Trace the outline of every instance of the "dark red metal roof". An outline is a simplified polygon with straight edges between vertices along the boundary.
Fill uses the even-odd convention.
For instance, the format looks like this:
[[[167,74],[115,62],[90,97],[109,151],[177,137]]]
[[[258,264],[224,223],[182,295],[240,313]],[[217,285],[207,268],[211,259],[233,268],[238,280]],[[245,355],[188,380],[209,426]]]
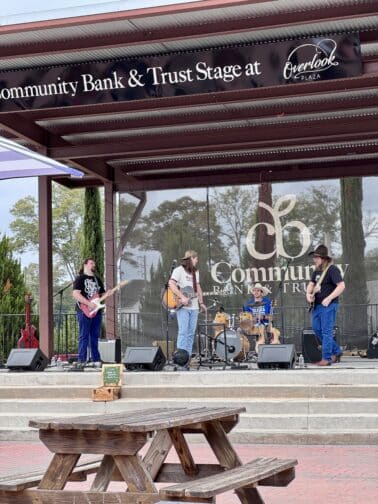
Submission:
[[[117,189],[133,191],[166,188],[325,178],[355,175],[376,175],[378,171],[378,24],[377,0],[329,0],[231,1],[214,0],[156,8],[0,27],[0,71],[49,65],[56,65],[219,46],[227,44],[265,42],[333,33],[360,32],[363,74],[357,77],[243,90],[99,104],[0,113],[0,130],[13,139],[24,142],[52,157],[83,169],[88,175],[80,181],[65,180],[66,184],[90,185],[113,181]]]

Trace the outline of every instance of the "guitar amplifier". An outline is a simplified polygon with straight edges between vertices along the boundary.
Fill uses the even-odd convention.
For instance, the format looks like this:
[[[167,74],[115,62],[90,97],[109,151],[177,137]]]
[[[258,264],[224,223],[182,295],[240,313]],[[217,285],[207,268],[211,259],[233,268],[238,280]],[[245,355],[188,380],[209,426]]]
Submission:
[[[371,359],[378,359],[378,332],[372,335],[369,340],[368,348],[367,353],[367,357]]]
[[[99,351],[102,362],[107,363],[121,363],[121,341],[119,337],[115,339],[100,339],[98,346]]]
[[[302,354],[304,358],[304,362],[309,363],[314,363],[319,362],[322,358],[322,351],[321,342],[320,342],[312,329],[303,329],[302,334]]]

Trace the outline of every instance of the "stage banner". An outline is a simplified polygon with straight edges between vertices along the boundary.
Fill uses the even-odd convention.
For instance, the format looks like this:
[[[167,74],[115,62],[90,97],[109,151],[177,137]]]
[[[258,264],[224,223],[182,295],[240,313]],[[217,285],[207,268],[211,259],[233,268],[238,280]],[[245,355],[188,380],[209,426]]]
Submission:
[[[359,36],[355,34],[344,34],[303,39],[225,47],[113,60],[36,68],[27,68],[0,73],[0,112],[115,102],[237,90],[343,78],[361,75],[362,67]]]

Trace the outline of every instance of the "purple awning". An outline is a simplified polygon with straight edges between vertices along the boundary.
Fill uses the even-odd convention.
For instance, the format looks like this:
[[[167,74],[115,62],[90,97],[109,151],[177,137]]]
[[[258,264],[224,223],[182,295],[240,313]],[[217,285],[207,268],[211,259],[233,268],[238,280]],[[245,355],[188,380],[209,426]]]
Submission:
[[[4,179],[26,177],[49,176],[60,175],[67,175],[79,177],[83,176],[82,172],[76,169],[67,166],[45,156],[39,154],[21,145],[0,136],[0,179]]]

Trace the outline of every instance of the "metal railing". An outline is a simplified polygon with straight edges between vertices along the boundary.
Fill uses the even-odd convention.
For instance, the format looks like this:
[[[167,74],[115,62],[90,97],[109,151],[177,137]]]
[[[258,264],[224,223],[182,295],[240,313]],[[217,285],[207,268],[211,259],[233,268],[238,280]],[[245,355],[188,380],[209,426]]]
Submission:
[[[177,333],[177,323],[175,317],[170,317],[166,312],[158,313],[127,313],[120,311],[118,315],[118,333],[121,339],[122,352],[129,346],[150,346],[155,343],[160,345],[168,338],[170,349],[174,349]],[[366,349],[370,335],[377,331],[378,315],[378,304],[371,304],[367,305],[340,305],[337,317],[337,340],[345,348],[355,348]],[[311,328],[311,318],[306,306],[286,306],[282,308],[275,308],[274,326],[281,331],[280,341],[288,343],[295,343],[297,350],[301,348],[302,330]],[[78,326],[76,313],[64,313],[62,314],[54,314],[54,352],[60,354],[73,354],[77,353],[78,337]],[[21,335],[21,330],[25,324],[25,314],[0,314],[0,362],[5,362],[12,348],[17,348],[17,342]],[[227,313],[235,314],[235,330],[237,327],[237,319],[240,309],[229,308]],[[38,328],[38,316],[32,316],[32,324]],[[209,312],[207,318],[211,321],[214,317],[216,312]],[[199,323],[204,324],[204,315],[200,314]]]

